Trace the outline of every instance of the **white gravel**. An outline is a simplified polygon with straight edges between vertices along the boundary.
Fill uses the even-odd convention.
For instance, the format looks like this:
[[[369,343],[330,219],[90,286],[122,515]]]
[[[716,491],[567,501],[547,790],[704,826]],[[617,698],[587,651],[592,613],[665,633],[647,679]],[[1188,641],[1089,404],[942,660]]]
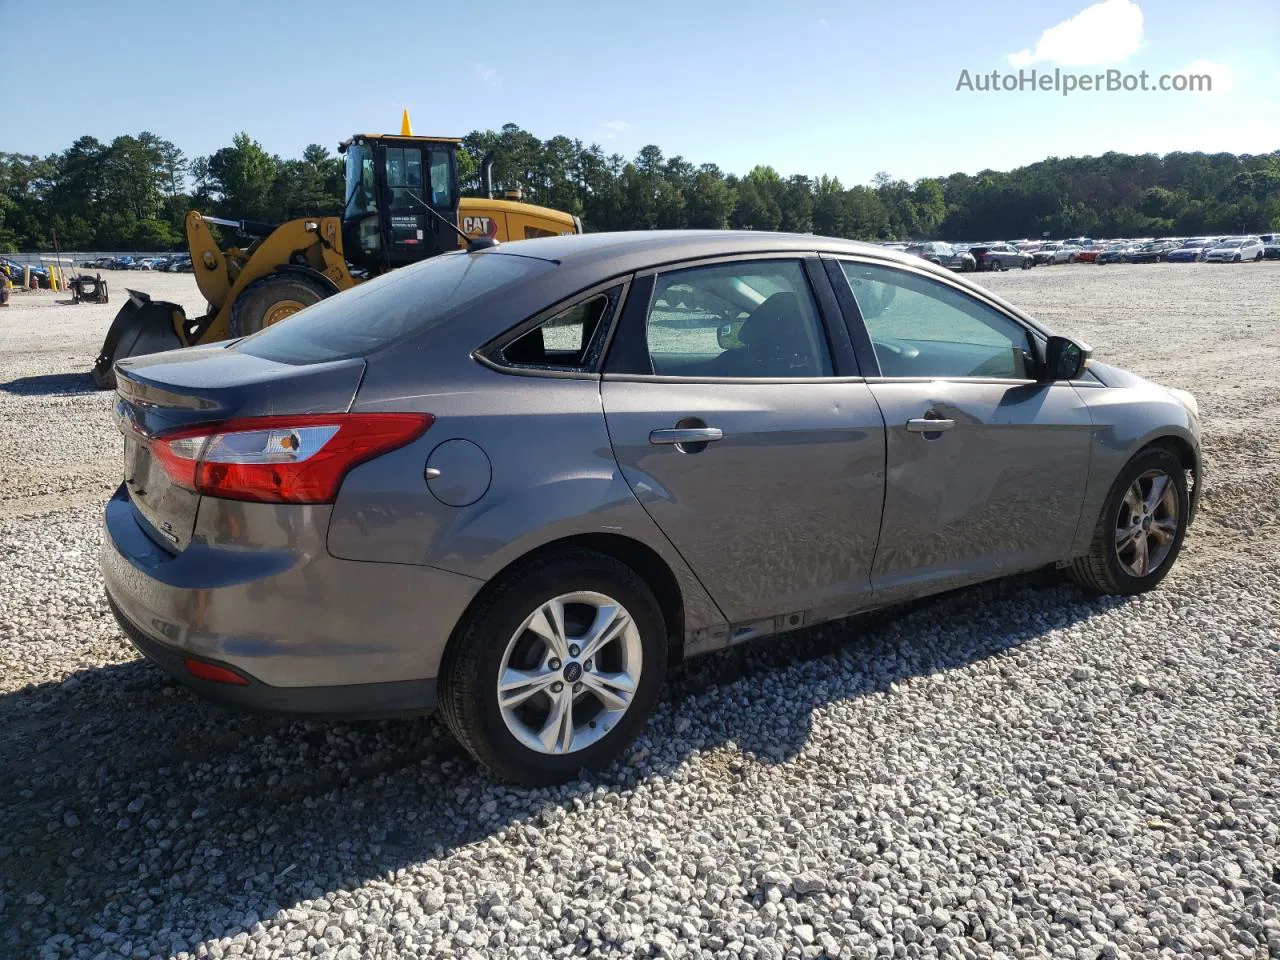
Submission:
[[[348,724],[294,722],[230,714],[201,703],[134,656],[105,611],[96,566],[99,507],[116,482],[118,449],[103,396],[88,392],[83,376],[116,307],[61,307],[23,294],[0,318],[0,857],[0,956],[17,958],[570,956],[853,957],[1280,957],[1280,265],[1061,266],[982,279],[1053,325],[1093,342],[1101,357],[1198,394],[1206,422],[1210,477],[1203,513],[1173,574],[1157,592],[1135,600],[1091,600],[1050,574],[1026,577],[699,660],[676,672],[653,723],[625,761],[599,780],[543,791],[515,790],[481,773],[433,720]],[[127,281],[197,307],[190,276],[109,274],[113,286]]]

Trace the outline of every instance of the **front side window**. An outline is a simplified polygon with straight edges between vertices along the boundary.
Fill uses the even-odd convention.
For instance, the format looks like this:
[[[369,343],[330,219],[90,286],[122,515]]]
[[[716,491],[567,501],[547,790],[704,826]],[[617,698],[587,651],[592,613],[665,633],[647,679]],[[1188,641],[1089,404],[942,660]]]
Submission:
[[[991,307],[940,281],[904,270],[880,265],[843,261],[842,265],[872,342],[883,377],[992,378],[1033,379],[1035,363],[1027,330],[1020,324]]]
[[[822,325],[801,261],[790,260],[757,260],[677,270],[658,276],[646,320],[646,340],[653,373],[661,376],[788,378],[832,376],[832,364]]]

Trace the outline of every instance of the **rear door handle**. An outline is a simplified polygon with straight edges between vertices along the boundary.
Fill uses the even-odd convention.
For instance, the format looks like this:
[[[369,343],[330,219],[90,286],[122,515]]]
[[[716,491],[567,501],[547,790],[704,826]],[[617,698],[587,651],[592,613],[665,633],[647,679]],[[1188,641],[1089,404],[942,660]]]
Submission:
[[[906,428],[909,432],[924,433],[931,433],[949,430],[955,426],[955,421],[951,419],[916,418],[907,421]]]
[[[723,439],[723,433],[721,429],[712,427],[687,427],[681,428],[654,429],[649,433],[649,443],[657,445],[678,445],[713,442]]]

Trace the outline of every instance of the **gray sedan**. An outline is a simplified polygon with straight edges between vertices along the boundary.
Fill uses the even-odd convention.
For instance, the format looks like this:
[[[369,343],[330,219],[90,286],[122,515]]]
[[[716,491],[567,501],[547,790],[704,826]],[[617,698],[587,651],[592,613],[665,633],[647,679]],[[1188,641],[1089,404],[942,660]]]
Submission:
[[[443,256],[364,283],[242,341],[121,360],[115,416],[124,436],[124,481],[106,508],[102,564],[109,601],[124,631],[144,654],[203,694],[231,705],[313,715],[440,712],[464,746],[499,774],[524,783],[558,782],[615,759],[648,718],[670,663],[726,646],[1019,571],[1062,563],[1087,590],[1130,595],[1154,588],[1174,564],[1202,487],[1198,413],[1192,397],[1090,359],[1089,347],[1052,333],[1005,301],[939,267],[870,245],[806,236],[721,232],[644,232],[547,238]]]

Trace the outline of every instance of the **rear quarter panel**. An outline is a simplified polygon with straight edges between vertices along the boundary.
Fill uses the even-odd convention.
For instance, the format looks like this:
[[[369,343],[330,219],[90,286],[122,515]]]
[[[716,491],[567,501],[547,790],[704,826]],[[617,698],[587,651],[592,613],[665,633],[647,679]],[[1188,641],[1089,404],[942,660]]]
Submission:
[[[327,537],[328,550],[337,557],[389,563],[427,565],[487,581],[533,550],[565,537],[603,533],[625,537],[648,546],[666,562],[680,585],[685,611],[685,632],[723,624],[723,617],[694,575],[638,503],[617,467],[605,425],[598,379],[515,375],[495,371],[469,358],[451,365],[435,364],[430,389],[408,387],[404,371],[388,370],[382,378],[372,366],[353,407],[356,411],[413,410],[432,413],[438,419],[418,442],[355,469],[345,479],[334,508]],[[470,441],[484,450],[491,467],[490,485],[474,503],[458,507],[446,505],[432,493],[423,475],[428,460],[439,445],[455,438]]]

